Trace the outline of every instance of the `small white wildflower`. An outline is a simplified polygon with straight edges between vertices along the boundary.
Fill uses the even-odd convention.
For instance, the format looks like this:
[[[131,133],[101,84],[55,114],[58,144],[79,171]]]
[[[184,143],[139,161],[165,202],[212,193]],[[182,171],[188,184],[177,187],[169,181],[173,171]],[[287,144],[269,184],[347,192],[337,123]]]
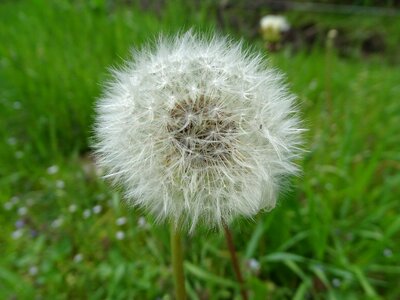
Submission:
[[[252,258],[248,260],[248,265],[249,269],[255,273],[259,272],[261,267],[259,261],[253,258]]]
[[[18,211],[18,215],[22,216],[26,215],[28,211],[27,207],[23,206],[19,208]]]
[[[209,227],[217,227],[230,222],[237,216],[252,217],[262,209],[270,210],[275,206],[281,177],[295,173],[297,169],[293,162],[300,154],[300,129],[293,97],[282,82],[282,75],[271,68],[265,68],[261,55],[244,50],[240,44],[221,37],[203,38],[189,32],[171,39],[160,38],[153,51],[134,52],[135,61],[130,63],[121,70],[114,71],[115,78],[97,105],[96,136],[96,149],[99,166],[107,170],[106,178],[112,178],[116,184],[124,183],[126,200],[133,205],[142,207],[153,213],[159,221],[169,219],[176,224],[190,225],[192,231],[199,221]]]
[[[59,189],[63,189],[65,186],[65,182],[61,180],[57,180],[56,183],[56,187]]]
[[[82,261],[83,259],[83,255],[80,253],[79,253],[75,255],[73,259],[75,263],[78,263]]]
[[[83,212],[83,217],[86,219],[90,217],[91,215],[91,211],[89,209],[85,209]]]
[[[281,39],[281,34],[289,30],[290,26],[288,22],[285,17],[277,15],[268,15],[263,17],[260,21],[260,28],[262,36],[265,40],[273,42],[278,41]]]
[[[125,224],[126,224],[127,220],[127,218],[125,217],[121,217],[116,220],[116,225],[121,226]]]
[[[341,283],[341,280],[337,278],[333,278],[332,283],[333,286],[336,287],[340,287]]]
[[[139,218],[137,222],[138,226],[138,227],[143,228],[147,225],[146,219],[142,216],[140,217]]]
[[[51,166],[47,169],[47,173],[51,175],[55,174],[59,171],[59,167],[56,165],[52,165],[54,166]]]
[[[327,35],[328,39],[332,39],[331,40],[336,38],[338,34],[338,33],[337,29],[331,29],[329,30]]]
[[[77,210],[77,205],[75,204],[71,204],[68,208],[69,212],[72,213],[76,212]]]
[[[313,91],[317,89],[316,88],[318,87],[318,81],[314,79],[310,81],[308,88]]]
[[[20,219],[15,222],[15,227],[18,228],[23,228],[25,225],[25,221],[22,219]]]
[[[105,194],[102,193],[95,196],[96,200],[101,201],[105,200],[106,197]]]
[[[9,201],[7,203],[6,201],[3,205],[4,209],[8,211],[12,209],[13,207],[13,203]]]
[[[13,232],[12,233],[12,238],[15,239],[15,240],[20,238],[20,236],[21,238],[23,234],[23,230],[22,229],[18,229]]]
[[[38,271],[38,267],[36,266],[31,266],[29,269],[29,273],[32,277],[33,276],[37,275]]]
[[[21,108],[22,106],[20,102],[19,101],[15,101],[13,104],[13,108],[16,110],[22,109]]]
[[[123,240],[125,237],[125,233],[122,231],[117,231],[116,234],[116,238],[119,240]]]
[[[11,203],[15,205],[15,204],[19,203],[20,200],[19,197],[15,196],[11,198],[10,201]]]
[[[391,249],[387,248],[385,248],[383,252],[383,254],[385,257],[389,257],[393,256],[393,251]]]
[[[15,137],[11,137],[7,139],[7,143],[10,145],[16,145],[17,143],[17,139]]]
[[[57,228],[61,227],[64,221],[63,218],[62,219],[61,217],[56,219],[51,223],[51,227],[53,228]]]
[[[16,151],[15,153],[15,157],[18,159],[22,158],[24,155],[25,154],[21,151]]]
[[[94,214],[98,214],[102,211],[102,207],[101,205],[97,205],[92,208]]]

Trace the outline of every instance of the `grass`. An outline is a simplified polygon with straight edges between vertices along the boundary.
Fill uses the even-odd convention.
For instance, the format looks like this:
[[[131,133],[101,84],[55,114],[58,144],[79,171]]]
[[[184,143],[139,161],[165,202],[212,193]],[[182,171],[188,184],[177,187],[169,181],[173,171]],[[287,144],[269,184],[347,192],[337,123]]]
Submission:
[[[132,45],[139,45],[161,31],[172,32],[193,26],[203,31],[212,26],[210,7],[206,3],[198,9],[180,1],[171,1],[167,8],[157,13],[122,4],[109,7],[106,1],[75,2],[63,1],[47,5],[43,0],[28,1],[8,1],[0,3],[0,133],[2,137],[0,148],[0,225],[0,299],[170,299],[173,290],[170,264],[168,227],[154,224],[150,216],[130,209],[120,203],[120,194],[98,178],[88,153],[88,145],[93,117],[93,104],[101,89],[101,84],[107,77],[107,67],[122,63]],[[292,180],[293,188],[285,191],[277,208],[270,213],[257,215],[254,222],[240,221],[233,225],[235,241],[253,299],[290,299],[396,299],[400,297],[398,282],[400,274],[400,221],[399,217],[400,155],[398,150],[400,114],[400,74],[397,67],[383,57],[341,57],[318,46],[309,52],[290,53],[286,51],[271,54],[270,63],[286,73],[292,90],[299,95],[299,103],[308,131],[306,138],[307,155],[301,163],[304,170],[303,177]],[[192,237],[186,237],[185,247],[187,288],[191,299],[239,299],[239,287],[235,281],[223,235],[201,229]],[[261,48],[259,40],[253,43]]]

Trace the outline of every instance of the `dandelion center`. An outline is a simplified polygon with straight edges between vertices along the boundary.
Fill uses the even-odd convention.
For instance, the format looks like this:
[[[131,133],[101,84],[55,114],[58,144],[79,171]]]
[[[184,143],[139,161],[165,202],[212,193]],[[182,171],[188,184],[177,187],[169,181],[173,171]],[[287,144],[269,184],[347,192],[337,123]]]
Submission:
[[[188,159],[192,165],[199,166],[225,163],[231,159],[234,148],[235,137],[237,130],[236,124],[229,113],[211,99],[202,96],[195,100],[189,99],[189,100],[177,102],[170,111],[170,121],[166,128],[172,135],[172,142],[175,150],[181,155]]]

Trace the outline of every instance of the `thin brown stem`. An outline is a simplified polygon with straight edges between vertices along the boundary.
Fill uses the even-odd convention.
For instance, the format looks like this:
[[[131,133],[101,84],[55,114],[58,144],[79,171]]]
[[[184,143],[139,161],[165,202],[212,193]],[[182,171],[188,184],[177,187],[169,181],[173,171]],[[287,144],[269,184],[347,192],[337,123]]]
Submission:
[[[236,275],[238,281],[240,285],[241,293],[243,300],[248,300],[248,297],[247,292],[245,288],[245,283],[240,269],[240,265],[237,257],[233,241],[232,233],[228,227],[224,222],[223,225],[227,244],[230,254],[233,268]]]

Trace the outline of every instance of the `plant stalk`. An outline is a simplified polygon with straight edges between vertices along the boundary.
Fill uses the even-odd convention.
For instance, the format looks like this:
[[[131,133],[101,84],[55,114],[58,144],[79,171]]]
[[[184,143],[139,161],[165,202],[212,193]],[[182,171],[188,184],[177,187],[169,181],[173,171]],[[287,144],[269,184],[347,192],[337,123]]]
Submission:
[[[182,247],[181,234],[174,224],[172,222],[170,231],[171,233],[171,250],[172,260],[173,274],[175,289],[176,300],[185,300],[186,298],[185,282],[183,264],[183,254]]]
[[[225,231],[225,236],[228,248],[230,253],[232,265],[238,281],[240,285],[241,293],[243,300],[248,300],[248,297],[247,292],[245,288],[245,284],[243,278],[240,268],[240,266],[236,253],[234,245],[233,240],[232,234],[226,223],[223,223],[224,233]]]

